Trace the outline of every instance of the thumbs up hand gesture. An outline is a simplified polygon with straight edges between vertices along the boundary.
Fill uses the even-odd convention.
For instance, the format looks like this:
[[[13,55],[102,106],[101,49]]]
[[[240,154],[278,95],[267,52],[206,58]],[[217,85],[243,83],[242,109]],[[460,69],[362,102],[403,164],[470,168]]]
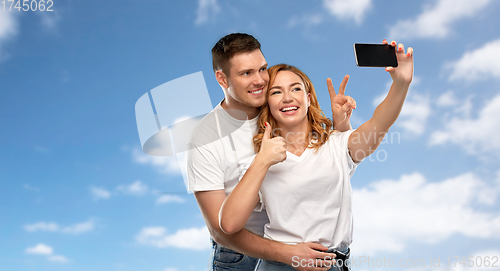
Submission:
[[[261,145],[259,153],[257,155],[256,159],[262,162],[269,167],[277,163],[284,161],[286,158],[286,150],[285,141],[283,137],[279,136],[272,138],[271,137],[272,128],[271,128],[270,124],[266,122],[265,124],[266,126]]]

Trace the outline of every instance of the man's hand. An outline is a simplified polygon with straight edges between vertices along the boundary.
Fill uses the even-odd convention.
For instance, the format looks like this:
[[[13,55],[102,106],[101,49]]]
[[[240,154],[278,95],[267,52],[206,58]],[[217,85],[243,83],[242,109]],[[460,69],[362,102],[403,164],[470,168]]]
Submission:
[[[334,266],[334,260],[336,255],[333,253],[326,253],[327,248],[320,244],[316,243],[309,242],[307,243],[302,243],[295,245],[291,245],[291,247],[288,251],[289,255],[287,260],[285,263],[291,266],[295,269],[301,271],[317,271],[328,270]],[[315,267],[311,267],[311,262],[314,265],[318,265]]]
[[[332,81],[329,77],[327,81],[328,90],[330,95],[332,114],[332,119],[334,123],[334,128],[340,131],[344,131],[352,129],[350,122],[350,118],[352,114],[352,110],[356,108],[356,104],[355,100],[351,97],[345,95],[345,88],[349,79],[349,75],[346,75],[343,80],[340,86],[338,95],[335,92]]]

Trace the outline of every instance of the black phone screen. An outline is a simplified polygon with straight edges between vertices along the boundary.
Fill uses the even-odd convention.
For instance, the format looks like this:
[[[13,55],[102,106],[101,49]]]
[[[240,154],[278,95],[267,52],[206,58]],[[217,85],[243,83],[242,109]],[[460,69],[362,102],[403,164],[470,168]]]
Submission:
[[[357,66],[362,67],[389,67],[387,66],[395,67],[399,66],[398,65],[395,48],[390,45],[376,44],[368,44],[354,43],[354,49],[356,61]]]

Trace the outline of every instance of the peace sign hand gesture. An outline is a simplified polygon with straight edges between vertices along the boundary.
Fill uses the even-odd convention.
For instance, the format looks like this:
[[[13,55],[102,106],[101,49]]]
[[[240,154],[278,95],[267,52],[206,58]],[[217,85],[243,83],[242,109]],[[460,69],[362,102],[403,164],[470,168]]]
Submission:
[[[334,89],[332,81],[329,77],[327,80],[328,89],[330,96],[332,113],[333,117],[332,117],[334,124],[334,129],[343,132],[352,129],[350,122],[350,118],[352,114],[352,110],[356,108],[356,104],[355,100],[351,97],[345,95],[345,88],[349,79],[349,75],[346,75],[343,80],[339,88],[339,92],[337,95]]]

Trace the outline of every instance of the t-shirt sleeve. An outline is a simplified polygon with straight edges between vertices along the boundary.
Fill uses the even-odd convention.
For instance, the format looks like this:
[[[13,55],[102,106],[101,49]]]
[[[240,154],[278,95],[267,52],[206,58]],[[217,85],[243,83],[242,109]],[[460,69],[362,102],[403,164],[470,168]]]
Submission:
[[[360,160],[361,161],[354,162],[349,152],[348,144],[349,140],[349,136],[356,130],[347,130],[349,131],[342,132],[340,136],[340,144],[344,154],[347,160],[348,169],[349,171],[349,175],[352,177],[356,168],[364,159]]]
[[[189,192],[216,190],[224,189],[224,173],[212,150],[206,146],[190,146],[187,152],[187,167],[188,189]]]

